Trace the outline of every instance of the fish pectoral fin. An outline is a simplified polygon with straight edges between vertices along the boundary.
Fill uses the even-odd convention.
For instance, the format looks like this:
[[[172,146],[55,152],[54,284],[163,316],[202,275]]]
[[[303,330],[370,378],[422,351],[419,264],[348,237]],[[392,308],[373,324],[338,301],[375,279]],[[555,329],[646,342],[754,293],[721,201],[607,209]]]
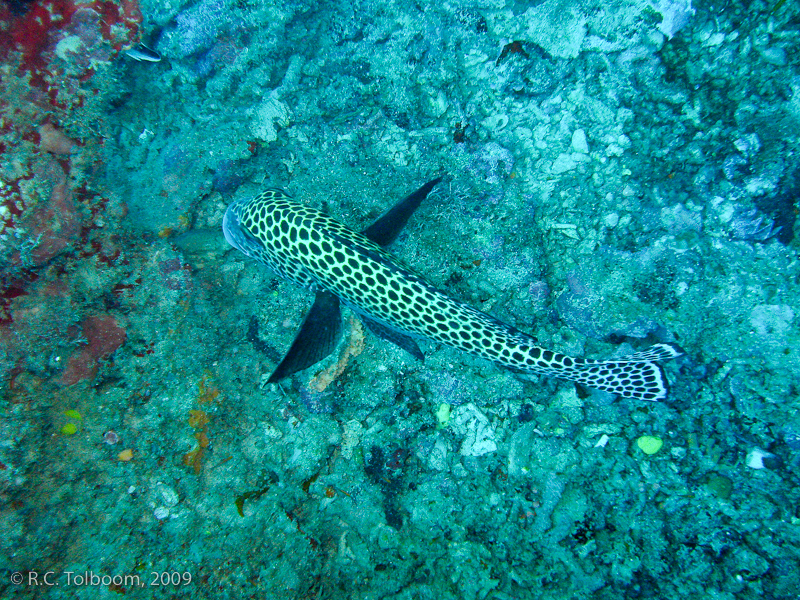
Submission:
[[[387,246],[397,237],[413,213],[427,196],[435,185],[441,181],[442,177],[438,177],[424,185],[406,198],[396,204],[361,233],[379,246]]]
[[[334,295],[328,292],[321,291],[316,293],[315,301],[305,318],[297,335],[290,348],[268,380],[268,383],[273,383],[311,366],[327,357],[333,350],[341,337],[342,329],[342,323],[339,299]]]
[[[410,354],[419,360],[424,361],[424,355],[415,340],[411,337],[399,332],[392,328],[386,326],[381,323],[363,315],[360,315],[362,320],[369,330],[379,337],[396,345]]]

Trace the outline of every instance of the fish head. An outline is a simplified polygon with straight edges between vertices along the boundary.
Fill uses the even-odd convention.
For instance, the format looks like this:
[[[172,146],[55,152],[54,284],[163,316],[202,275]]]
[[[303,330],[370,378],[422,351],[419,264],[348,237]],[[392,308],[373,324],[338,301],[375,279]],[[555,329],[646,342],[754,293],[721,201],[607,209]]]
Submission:
[[[246,199],[244,200],[238,200],[228,206],[224,215],[222,227],[225,238],[229,244],[251,258],[259,259],[264,250],[264,246],[248,228],[243,222],[241,216],[250,200]]]

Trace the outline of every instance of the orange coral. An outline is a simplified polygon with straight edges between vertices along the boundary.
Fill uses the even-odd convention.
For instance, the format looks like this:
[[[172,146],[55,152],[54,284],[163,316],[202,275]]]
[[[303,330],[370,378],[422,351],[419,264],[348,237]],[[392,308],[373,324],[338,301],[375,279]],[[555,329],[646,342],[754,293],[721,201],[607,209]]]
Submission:
[[[199,474],[202,469],[202,466],[206,448],[211,444],[205,429],[194,434],[197,441],[197,446],[191,451],[182,456],[182,460],[183,464],[194,469],[195,474]]]
[[[199,446],[183,456],[182,461],[184,465],[192,468],[197,476],[202,469],[202,459],[203,461],[204,450]]]
[[[195,430],[194,436],[197,442],[196,448],[182,456],[182,463],[186,466],[190,467],[194,470],[195,474],[199,474],[202,469],[205,452],[210,444],[210,440],[208,436],[208,426],[211,420],[211,416],[205,411],[201,409],[193,409],[189,411],[188,425]],[[205,375],[200,381],[198,385],[198,396],[197,400],[199,404],[205,404],[213,402],[219,397],[220,393],[218,389],[210,386],[206,383],[210,375]]]
[[[206,374],[200,381],[198,384],[198,396],[197,400],[199,404],[203,404],[216,402],[221,392],[215,387],[211,386],[206,382],[210,379],[210,375]]]
[[[189,410],[189,418],[188,422],[191,427],[195,429],[203,429],[210,421],[210,417],[205,411],[201,410]]]

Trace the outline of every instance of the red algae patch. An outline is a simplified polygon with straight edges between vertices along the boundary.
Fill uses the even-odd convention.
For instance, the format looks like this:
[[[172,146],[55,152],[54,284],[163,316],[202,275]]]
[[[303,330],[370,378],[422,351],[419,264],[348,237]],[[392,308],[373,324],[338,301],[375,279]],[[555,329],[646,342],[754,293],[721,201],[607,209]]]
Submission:
[[[119,325],[114,317],[106,314],[89,316],[84,321],[82,325],[83,334],[88,344],[70,357],[66,368],[61,378],[60,383],[65,386],[73,385],[81,381],[93,379],[97,374],[99,367],[98,360],[106,358],[118,349],[125,341],[127,337],[125,330]]]

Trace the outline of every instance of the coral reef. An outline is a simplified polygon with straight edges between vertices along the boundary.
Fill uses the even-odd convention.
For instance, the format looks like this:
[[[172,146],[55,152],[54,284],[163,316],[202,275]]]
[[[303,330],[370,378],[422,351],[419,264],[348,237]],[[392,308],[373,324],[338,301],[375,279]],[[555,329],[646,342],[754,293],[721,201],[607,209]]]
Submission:
[[[736,0],[714,6],[679,0],[545,0],[459,0],[447,3],[208,0],[34,0],[0,3],[0,384],[4,418],[0,422],[0,548],[8,559],[0,597],[39,598],[45,588],[11,578],[58,574],[48,598],[141,597],[402,598],[794,598],[798,584],[800,264],[797,260],[800,109],[798,3]],[[350,335],[320,372],[312,369],[276,386],[265,381],[292,341],[311,296],[228,249],[220,228],[226,204],[275,186],[362,231],[419,182],[446,175],[390,249],[445,292],[536,336],[542,345],[585,358],[621,357],[657,341],[679,343],[686,355],[664,368],[672,388],[664,403],[635,403],[545,377],[525,378],[428,343],[424,362],[373,336],[344,308]],[[136,62],[123,52],[141,41],[161,53],[161,62]],[[99,575],[98,585],[68,585],[66,572]]]

